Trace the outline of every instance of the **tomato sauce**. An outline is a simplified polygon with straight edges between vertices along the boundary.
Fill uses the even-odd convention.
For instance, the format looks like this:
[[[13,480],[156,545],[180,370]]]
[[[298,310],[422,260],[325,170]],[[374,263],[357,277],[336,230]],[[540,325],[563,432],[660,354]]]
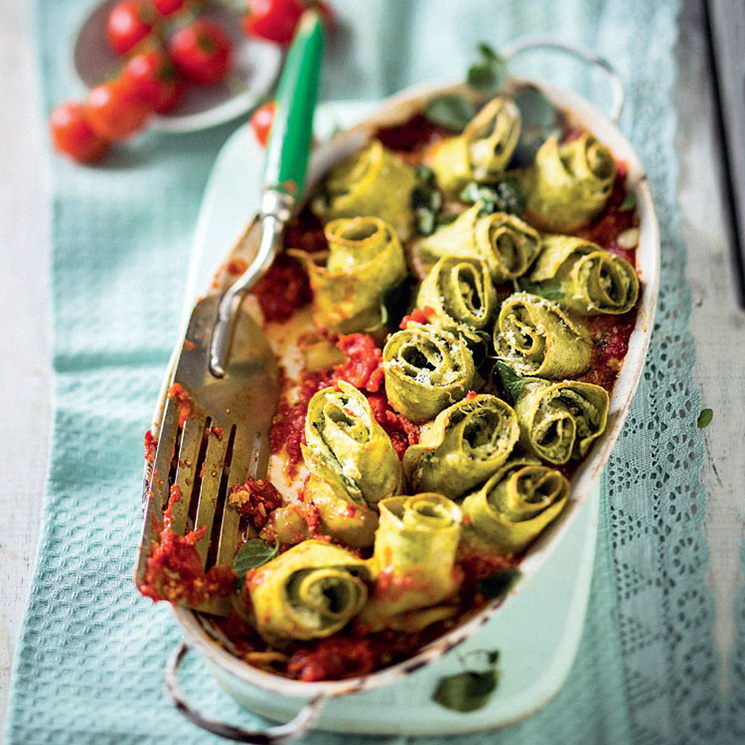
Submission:
[[[261,479],[256,480],[249,478],[242,484],[237,485],[232,488],[228,498],[229,504],[235,507],[242,516],[248,518],[255,530],[260,531],[267,523],[270,513],[282,505],[282,498],[275,486],[269,480]]]
[[[213,566],[206,573],[195,545],[205,535],[206,527],[188,531],[182,536],[175,533],[172,529],[173,511],[175,504],[183,499],[179,486],[175,485],[172,488],[162,527],[157,533],[158,537],[153,546],[146,565],[145,577],[139,587],[140,592],[154,601],[165,600],[176,603],[181,602],[197,605],[209,597],[229,595],[235,588],[236,575],[232,568],[225,566]]]

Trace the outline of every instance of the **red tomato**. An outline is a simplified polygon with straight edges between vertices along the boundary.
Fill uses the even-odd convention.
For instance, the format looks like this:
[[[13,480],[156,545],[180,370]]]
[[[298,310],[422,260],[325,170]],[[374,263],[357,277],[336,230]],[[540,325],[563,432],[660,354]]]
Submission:
[[[185,0],[154,0],[154,8],[163,16],[168,16],[177,13],[183,9],[185,5]]]
[[[197,20],[179,29],[172,38],[169,47],[170,54],[178,71],[189,81],[199,84],[212,84],[220,82],[226,77],[232,61],[232,42],[225,32],[215,23],[202,19]]]
[[[96,86],[90,91],[86,103],[86,117],[91,127],[99,136],[112,141],[125,140],[142,128],[151,110],[141,97],[123,80],[116,79]]]
[[[327,27],[331,27],[333,23],[333,15],[330,6],[322,2],[315,3],[309,0],[248,0],[248,11],[241,23],[244,33],[284,44],[289,43],[293,39],[295,28],[304,10],[315,5],[319,8]]]
[[[264,147],[267,145],[276,112],[276,104],[274,100],[263,105],[256,110],[250,120],[250,126],[254,133],[259,143]]]
[[[151,10],[142,0],[124,0],[112,8],[107,20],[107,35],[110,46],[116,54],[123,55],[130,51],[137,44],[152,33],[154,22]]]
[[[60,153],[78,162],[87,163],[95,161],[104,155],[109,147],[109,142],[95,133],[86,120],[83,106],[76,102],[64,102],[55,107],[50,116],[50,128],[53,144]]]
[[[162,49],[154,49],[136,54],[129,59],[122,73],[122,79],[131,86],[134,91],[141,96],[153,111],[163,113],[172,110],[179,101],[183,93],[183,84],[170,57]]]

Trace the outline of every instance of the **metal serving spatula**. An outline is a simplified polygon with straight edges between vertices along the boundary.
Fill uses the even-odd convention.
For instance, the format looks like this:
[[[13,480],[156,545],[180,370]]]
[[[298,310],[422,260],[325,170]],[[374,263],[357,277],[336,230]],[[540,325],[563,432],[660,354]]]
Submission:
[[[172,491],[181,495],[172,505],[171,528],[178,535],[203,527],[207,530],[195,546],[205,570],[217,564],[230,565],[242,539],[239,513],[226,503],[232,486],[265,475],[269,456],[268,433],[279,396],[277,365],[267,339],[240,304],[245,295],[267,271],[281,247],[283,230],[304,188],[323,45],[322,24],[316,11],[308,10],[300,21],[278,88],[275,119],[267,149],[261,209],[241,241],[255,247],[255,258],[247,270],[224,295],[209,295],[196,303],[173,373],[157,435],[157,445],[152,465],[146,470],[144,490],[145,516],[136,574],[137,585],[144,583],[148,557],[158,536]],[[231,605],[226,598],[214,598],[192,608],[219,615],[226,615]]]

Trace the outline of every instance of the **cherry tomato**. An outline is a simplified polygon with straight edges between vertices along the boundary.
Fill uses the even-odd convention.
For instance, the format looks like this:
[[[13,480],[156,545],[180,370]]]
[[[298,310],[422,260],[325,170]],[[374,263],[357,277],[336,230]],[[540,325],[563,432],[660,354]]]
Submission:
[[[50,116],[50,128],[53,144],[60,153],[78,162],[87,163],[93,162],[103,156],[109,148],[109,142],[98,135],[87,122],[84,107],[76,102],[64,102],[55,107]]]
[[[153,14],[149,7],[141,0],[124,0],[113,7],[107,19],[107,36],[110,46],[117,55],[124,55],[152,33],[154,24]]]
[[[272,101],[263,105],[256,110],[250,120],[250,126],[254,133],[259,143],[264,147],[267,145],[276,111],[276,103]]]
[[[315,5],[320,9],[325,24],[329,29],[333,24],[333,14],[329,6],[322,2],[315,3],[310,0],[248,0],[248,10],[241,22],[244,33],[284,44],[289,43],[293,38],[296,26],[304,10]]]
[[[154,49],[136,54],[129,59],[122,73],[122,80],[129,84],[134,91],[142,97],[152,110],[158,113],[165,113],[173,109],[180,100],[183,93],[184,86],[170,57],[162,49]]]
[[[179,12],[184,8],[186,3],[185,0],[153,0],[155,8],[160,15],[166,17]]]
[[[212,84],[220,82],[226,77],[232,61],[232,42],[225,32],[215,23],[202,19],[197,20],[179,29],[172,38],[169,47],[170,54],[178,71],[189,81],[199,84]]]
[[[142,128],[151,110],[142,98],[121,78],[97,86],[90,90],[86,103],[86,117],[91,127],[99,136],[112,141],[125,140]]]

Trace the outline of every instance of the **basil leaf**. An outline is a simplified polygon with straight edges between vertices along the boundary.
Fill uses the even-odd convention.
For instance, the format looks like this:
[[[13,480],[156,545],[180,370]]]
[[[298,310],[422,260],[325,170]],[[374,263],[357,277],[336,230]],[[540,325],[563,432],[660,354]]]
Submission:
[[[435,702],[448,709],[465,713],[477,710],[486,705],[497,686],[499,678],[498,664],[498,652],[494,651],[488,654],[488,668],[483,671],[469,671],[441,678],[432,698]]]
[[[524,168],[530,165],[535,159],[535,155],[542,144],[553,134],[560,134],[556,110],[548,98],[534,86],[528,86],[514,96],[514,100],[521,113],[522,127],[519,141],[509,165],[509,169]]]
[[[390,286],[382,293],[381,304],[382,326],[390,328],[397,328],[406,312],[408,311],[411,290],[414,279],[410,274]]]
[[[433,187],[434,189],[436,179],[436,175],[434,170],[425,164],[419,164],[415,169],[415,177],[418,182],[426,186]]]
[[[475,104],[462,96],[447,94],[430,99],[426,105],[424,113],[427,120],[452,131],[461,132],[476,113]]]
[[[507,594],[522,576],[519,569],[507,569],[487,576],[480,581],[477,586],[478,591],[484,595],[487,599],[495,599]]]
[[[514,96],[514,102],[520,110],[521,115],[522,129],[527,130],[537,128],[548,131],[556,127],[557,121],[556,110],[550,100],[535,86],[529,85]]]
[[[701,410],[697,420],[697,428],[704,428],[708,426],[712,422],[713,418],[713,410],[709,408],[706,408]]]
[[[508,76],[507,67],[507,62],[487,44],[482,43],[476,46],[482,58],[477,64],[470,66],[467,72],[467,81],[469,86],[488,96],[493,96],[502,90]]]
[[[626,211],[634,209],[636,207],[637,203],[635,192],[631,191],[625,194],[625,196],[623,201],[619,207],[619,211]]]
[[[251,569],[257,568],[267,563],[274,558],[279,555],[279,543],[274,546],[259,538],[255,538],[247,541],[241,546],[234,559],[232,564],[232,568],[236,573],[241,584],[244,582],[246,573]]]
[[[479,214],[487,215],[496,212],[502,212],[514,214],[521,218],[526,209],[527,203],[516,179],[508,177],[494,184],[480,184],[476,182],[471,182],[465,186],[459,197],[461,201],[473,203],[480,202],[482,206]]]
[[[524,383],[524,378],[516,373],[506,364],[498,360],[494,366],[492,373],[492,378],[498,390],[499,394],[507,403],[514,404],[518,399],[522,391]]]
[[[506,62],[488,43],[484,42],[477,43],[477,49],[485,60],[504,63]]]
[[[557,281],[550,281],[538,284],[532,282],[526,278],[519,278],[517,282],[519,289],[525,292],[553,301],[561,300],[564,295],[561,283]]]
[[[417,231],[420,235],[427,236],[435,232],[436,222],[435,214],[427,209],[420,209],[415,212],[415,226]]]

